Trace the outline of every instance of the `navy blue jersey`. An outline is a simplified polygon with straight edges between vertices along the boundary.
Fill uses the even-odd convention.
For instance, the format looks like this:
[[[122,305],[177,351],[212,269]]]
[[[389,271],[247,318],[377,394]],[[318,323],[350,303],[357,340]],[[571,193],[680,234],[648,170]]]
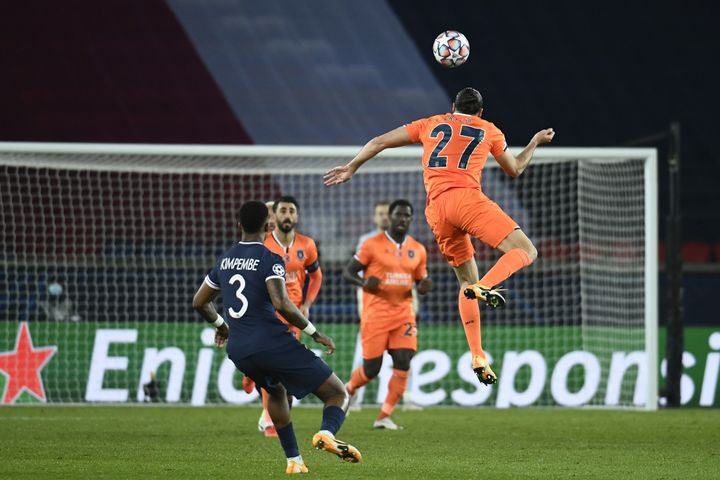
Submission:
[[[218,258],[214,267],[205,279],[205,283],[212,288],[221,291],[224,310],[224,317],[229,324],[230,332],[228,343],[232,345],[234,351],[246,356],[260,351],[272,349],[290,343],[297,342],[286,326],[277,317],[266,286],[266,281],[273,278],[285,279],[284,261],[280,256],[270,251],[261,242],[239,242]]]

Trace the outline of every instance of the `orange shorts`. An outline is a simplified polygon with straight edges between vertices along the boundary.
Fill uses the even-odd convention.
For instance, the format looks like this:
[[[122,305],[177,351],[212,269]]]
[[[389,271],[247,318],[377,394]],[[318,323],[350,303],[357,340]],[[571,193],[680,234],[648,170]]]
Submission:
[[[360,330],[363,355],[363,359],[373,359],[382,356],[386,350],[401,349],[409,349],[417,352],[417,331],[415,319],[408,319],[408,322],[387,324],[383,322],[361,322],[361,326]]]
[[[459,266],[475,256],[470,236],[475,237],[494,248],[498,246],[512,231],[519,228],[516,222],[501,209],[496,203],[492,201],[479,190],[467,188],[454,188],[441,193],[428,204],[425,211],[427,221],[434,234],[440,250],[450,264],[455,267]]]

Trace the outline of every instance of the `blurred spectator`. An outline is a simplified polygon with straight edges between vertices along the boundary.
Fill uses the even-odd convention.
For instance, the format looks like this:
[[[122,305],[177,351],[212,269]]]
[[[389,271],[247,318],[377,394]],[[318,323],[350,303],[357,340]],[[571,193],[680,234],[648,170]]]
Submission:
[[[80,316],[75,312],[73,304],[69,297],[66,289],[62,284],[57,281],[53,281],[47,285],[47,292],[45,298],[38,303],[39,318],[42,320],[53,321],[72,321],[76,322],[80,320]]]
[[[146,402],[152,402],[154,403],[159,401],[160,389],[160,385],[155,376],[155,372],[150,372],[150,382],[143,384],[144,400]]]

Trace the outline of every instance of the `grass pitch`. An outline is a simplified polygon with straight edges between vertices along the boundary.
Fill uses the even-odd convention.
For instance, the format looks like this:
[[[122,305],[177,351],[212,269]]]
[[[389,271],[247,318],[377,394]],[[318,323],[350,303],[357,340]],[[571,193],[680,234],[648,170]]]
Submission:
[[[439,408],[416,412],[396,412],[394,419],[406,427],[402,432],[377,431],[370,428],[378,410],[369,408],[350,414],[338,437],[356,445],[364,455],[362,464],[343,464],[336,456],[314,450],[309,441],[319,426],[321,411],[316,408],[297,408],[292,412],[301,452],[310,470],[310,477],[322,478],[443,479],[591,478],[640,479],[720,478],[720,410],[684,409],[652,413],[594,410],[516,409],[511,410]],[[259,409],[246,407],[41,407],[0,407],[0,479],[69,478],[118,479],[134,478],[213,479],[284,478],[285,459],[278,440],[265,438],[255,430]]]

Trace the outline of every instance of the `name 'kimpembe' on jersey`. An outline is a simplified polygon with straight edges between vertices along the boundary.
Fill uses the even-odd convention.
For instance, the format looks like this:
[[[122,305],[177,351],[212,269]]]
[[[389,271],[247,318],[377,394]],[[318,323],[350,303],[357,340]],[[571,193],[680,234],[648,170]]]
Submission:
[[[212,288],[221,291],[225,319],[229,323],[230,331],[229,342],[233,343],[233,349],[248,355],[277,346],[296,341],[285,325],[278,321],[265,281],[274,278],[285,280],[285,270],[283,258],[270,251],[261,242],[244,242],[240,241],[218,258],[214,267],[205,278],[205,283]]]

